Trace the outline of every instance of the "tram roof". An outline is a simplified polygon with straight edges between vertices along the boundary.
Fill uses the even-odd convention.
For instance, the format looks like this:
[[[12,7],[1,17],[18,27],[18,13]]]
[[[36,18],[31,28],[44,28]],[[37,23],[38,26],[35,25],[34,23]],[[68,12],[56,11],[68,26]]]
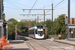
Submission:
[[[35,28],[39,26],[35,26],[30,28],[28,29],[30,30],[35,29],[37,29]]]
[[[28,29],[30,30],[35,29],[37,27],[35,26],[30,28]]]

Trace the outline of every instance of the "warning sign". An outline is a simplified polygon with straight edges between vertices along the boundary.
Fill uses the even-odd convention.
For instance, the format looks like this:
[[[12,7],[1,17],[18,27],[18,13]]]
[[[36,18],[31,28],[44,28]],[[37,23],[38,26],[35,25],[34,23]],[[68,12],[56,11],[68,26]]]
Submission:
[[[17,35],[18,35],[18,33],[14,34]]]
[[[61,35],[57,35],[60,37],[61,37]]]

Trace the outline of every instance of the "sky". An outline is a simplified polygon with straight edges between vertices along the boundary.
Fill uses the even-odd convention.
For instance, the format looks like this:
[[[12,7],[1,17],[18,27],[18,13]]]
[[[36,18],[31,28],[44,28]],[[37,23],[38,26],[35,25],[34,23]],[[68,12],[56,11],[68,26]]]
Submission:
[[[35,18],[37,18],[37,16],[39,16],[39,19],[43,20],[44,19],[44,15],[25,15],[25,16],[19,14],[44,14],[44,10],[31,10],[31,12],[29,13],[30,10],[25,10],[24,12],[22,9],[31,9],[31,8],[33,9],[52,9],[52,3],[53,3],[54,10],[53,10],[53,19],[58,18],[59,15],[61,15],[61,14],[66,14],[66,16],[68,16],[68,0],[64,0],[63,2],[61,2],[62,0],[37,0],[36,4],[34,5],[34,4],[36,0],[4,0],[4,13],[5,13],[5,16],[6,18],[4,19],[9,20],[10,18],[14,18],[14,19],[19,20],[19,19],[35,20]],[[71,6],[70,13],[72,13],[70,15],[71,18],[75,18],[75,14],[74,13],[75,13],[75,0],[71,0],[71,5],[70,6]],[[52,10],[45,10],[45,12],[46,14],[52,14]],[[52,19],[52,15],[47,15],[45,16],[46,19]],[[60,1],[61,3],[59,5],[57,5]],[[32,8],[33,5],[35,6]],[[57,5],[57,6],[56,5]],[[56,7],[55,7],[56,6]],[[47,12],[47,13],[46,12]]]

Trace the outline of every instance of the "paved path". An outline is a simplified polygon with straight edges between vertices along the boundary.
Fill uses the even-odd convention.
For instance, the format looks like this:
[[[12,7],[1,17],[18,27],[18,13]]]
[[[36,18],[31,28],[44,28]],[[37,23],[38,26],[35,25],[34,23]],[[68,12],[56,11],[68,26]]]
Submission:
[[[9,50],[29,50],[29,48],[26,43],[22,40],[11,40],[9,41],[11,44],[10,49],[6,49]]]
[[[39,45],[43,46],[49,50],[75,50],[75,46],[70,45],[61,43],[55,42],[54,43],[53,39],[49,39],[37,40],[29,37],[25,37],[25,39],[28,39],[28,42],[37,50],[37,48],[40,49],[43,47],[40,48],[40,46],[37,46],[38,45],[41,44]],[[30,42],[33,41],[33,44]],[[36,43],[38,44],[36,45]],[[35,45],[33,45],[34,43]],[[23,39],[23,38],[22,37],[22,39]],[[43,48],[43,50],[44,50],[44,49]]]
[[[53,41],[66,44],[75,46],[75,41],[71,41],[65,40],[53,40]]]
[[[29,37],[19,36],[19,38],[20,40],[17,41],[17,40],[16,41],[10,41],[12,45],[11,46],[12,48],[11,48],[12,50],[29,50],[29,48],[32,50],[75,50],[75,46],[74,45],[69,45],[65,43],[69,43],[69,44],[72,43],[72,44],[75,44],[75,42],[72,41],[67,41],[67,40],[42,39],[42,40],[37,40]],[[63,41],[65,44],[63,44]],[[60,43],[57,43],[60,42]],[[56,41],[54,42],[54,41]],[[21,40],[22,40],[22,41]],[[24,40],[24,41],[23,40]],[[27,45],[26,44],[27,44]],[[29,47],[28,47],[29,46]]]

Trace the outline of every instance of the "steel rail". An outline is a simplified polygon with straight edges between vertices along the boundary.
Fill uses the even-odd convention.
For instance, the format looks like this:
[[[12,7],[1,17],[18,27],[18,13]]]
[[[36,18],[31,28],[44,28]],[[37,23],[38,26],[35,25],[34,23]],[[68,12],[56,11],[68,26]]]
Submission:
[[[50,44],[50,40],[48,43],[48,39],[47,41],[42,41],[44,42],[57,47],[59,46],[55,45],[51,43]],[[61,48],[60,47],[58,48],[62,49],[66,50],[67,49]]]
[[[49,49],[40,44],[36,42],[31,39],[28,39],[36,43],[37,44],[38,44],[43,47],[47,49],[48,50],[49,50]]]

